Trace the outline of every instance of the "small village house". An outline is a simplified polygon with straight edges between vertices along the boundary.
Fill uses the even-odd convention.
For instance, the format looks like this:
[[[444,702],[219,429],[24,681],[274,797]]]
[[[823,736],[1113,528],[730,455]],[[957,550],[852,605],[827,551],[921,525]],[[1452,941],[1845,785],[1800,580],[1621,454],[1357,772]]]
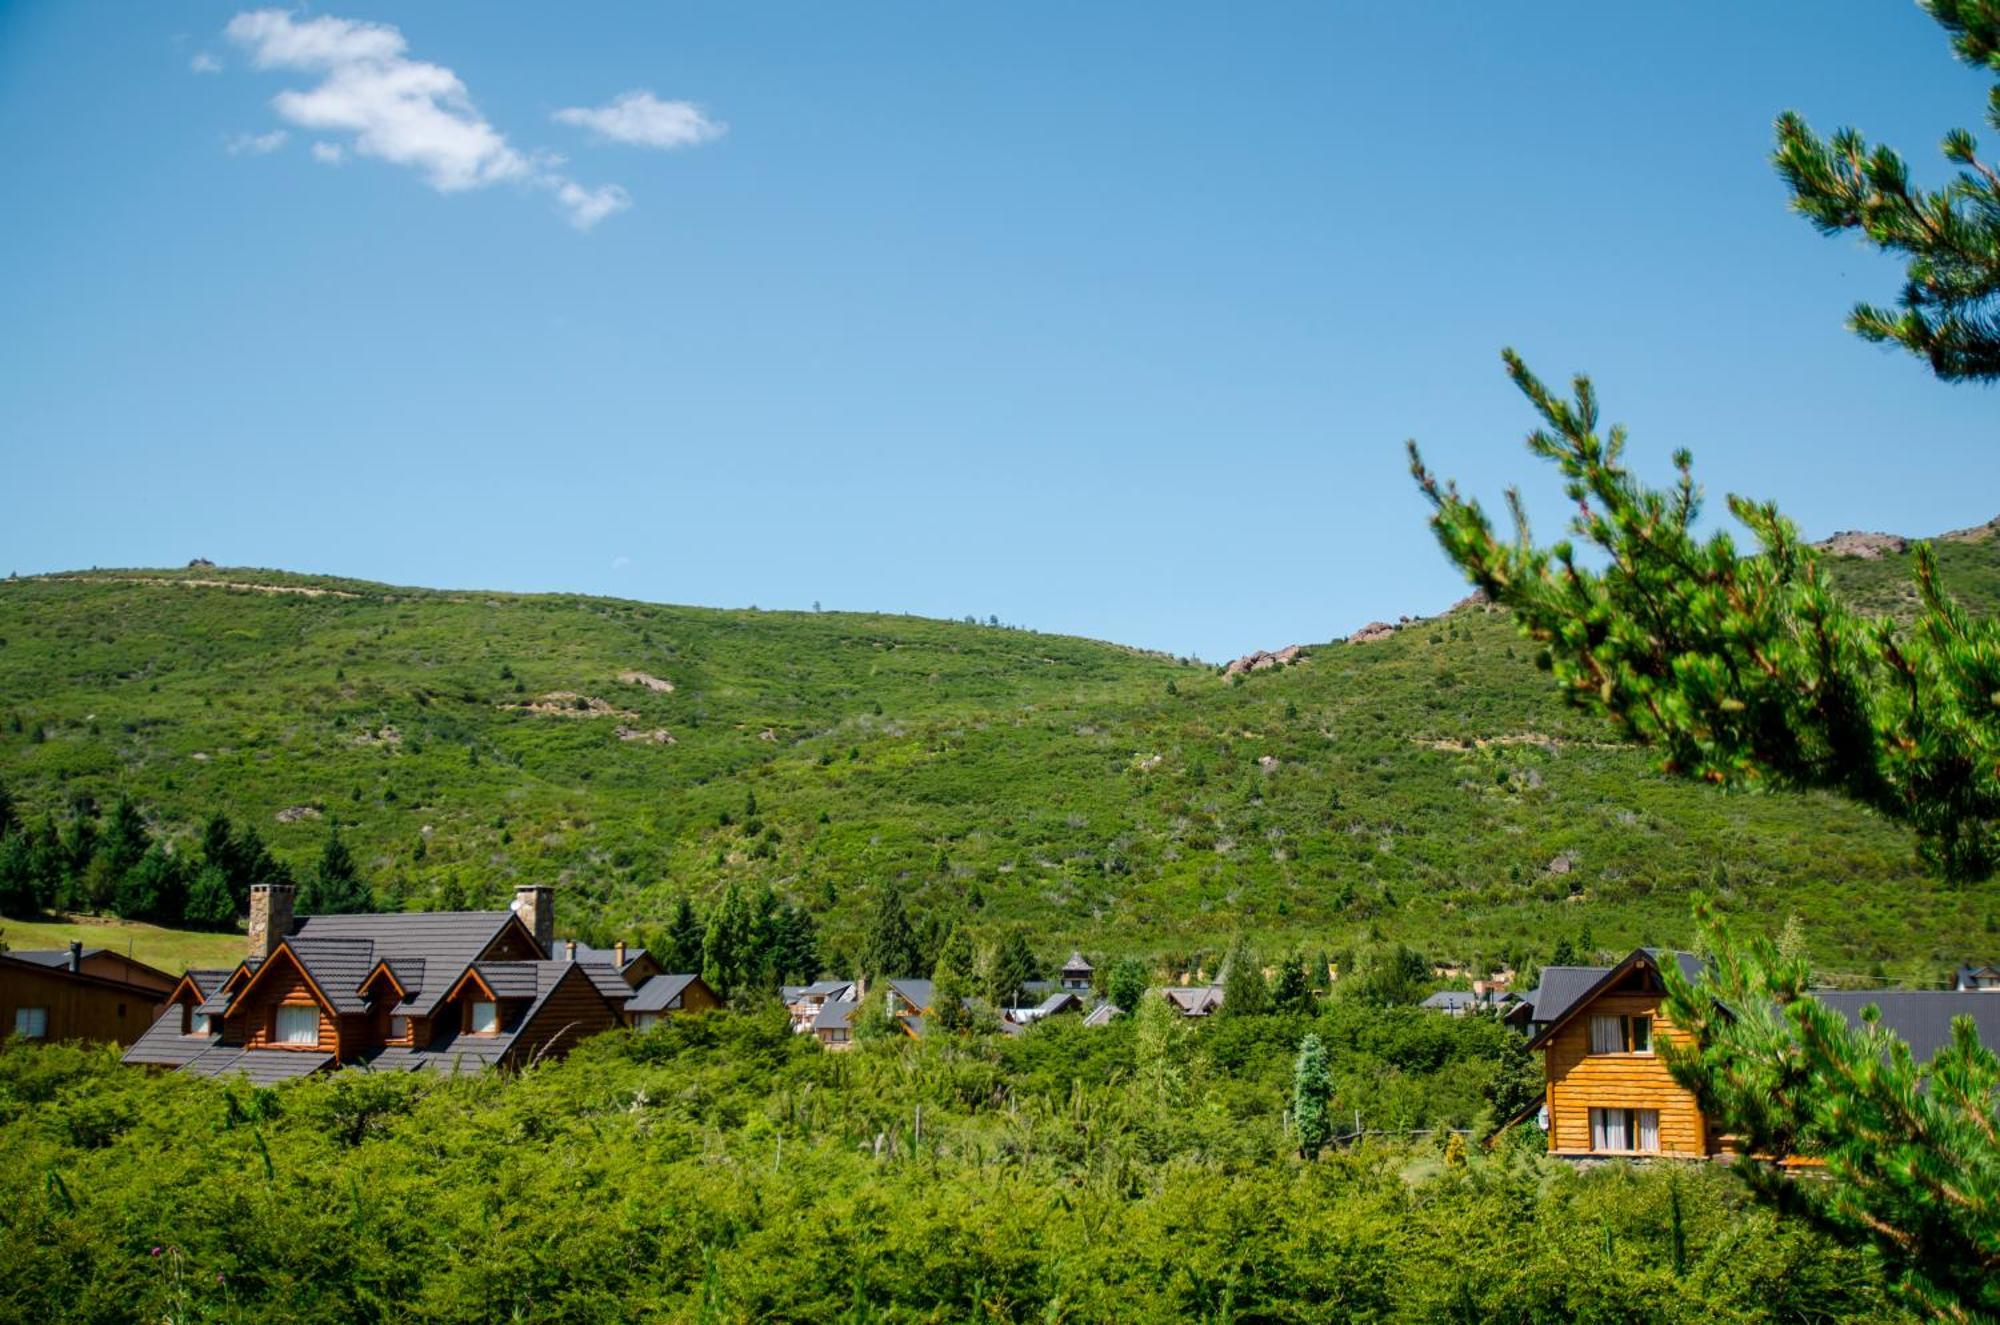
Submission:
[[[1691,954],[1640,948],[1613,967],[1549,967],[1542,972],[1542,984],[1505,1015],[1530,1029],[1529,1047],[1542,1055],[1546,1087],[1542,1106],[1551,1154],[1578,1159],[1663,1156],[1700,1159],[1733,1154],[1730,1137],[1715,1133],[1693,1095],[1673,1080],[1660,1050],[1688,1040],[1664,1010],[1663,966],[1671,962],[1690,979],[1700,976],[1702,963]],[[2000,1047],[2000,999],[1962,988],[1957,990],[1822,991],[1813,995],[1858,1027],[1865,1007],[1879,1007],[1882,1026],[1906,1042],[1919,1063],[1928,1059],[1949,1040],[1953,1018],[1971,1016],[1983,1044]]]
[[[169,992],[161,1013],[125,1054],[125,1062],[207,1076],[241,1073],[263,1083],[359,1063],[376,1070],[478,1071],[488,1067],[519,1067],[566,1053],[579,1039],[622,1025],[648,1026],[661,1017],[719,1006],[719,1000],[697,975],[664,973],[650,953],[620,944],[607,951],[555,940],[553,888],[522,886],[510,910],[294,917],[291,886],[262,884],[252,890],[247,958],[230,970],[192,970]]]
[[[173,976],[114,951],[73,942],[65,949],[8,951],[0,954],[0,1034],[28,1041],[94,1040],[130,1045],[152,1024],[156,1011],[177,982]]]

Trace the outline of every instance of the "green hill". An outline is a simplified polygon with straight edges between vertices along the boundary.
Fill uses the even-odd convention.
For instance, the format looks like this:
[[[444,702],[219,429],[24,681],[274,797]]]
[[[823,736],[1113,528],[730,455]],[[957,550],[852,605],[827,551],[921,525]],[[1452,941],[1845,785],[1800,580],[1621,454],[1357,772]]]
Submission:
[[[1095,642],[981,625],[884,616],[693,609],[578,596],[426,591],[278,572],[209,569],[99,572],[0,583],[0,778],[31,815],[129,792],[162,830],[189,844],[213,808],[258,827],[282,858],[305,865],[336,820],[384,902],[419,907],[495,903],[523,880],[560,881],[566,918],[588,937],[658,928],[683,892],[704,900],[730,878],[771,886],[817,911],[833,957],[856,938],[879,888],[899,887],[917,908],[960,910],[981,925],[1028,923],[1049,957],[1071,945],[1198,965],[1242,929],[1267,946],[1341,949],[1376,937],[1407,940],[1434,959],[1545,955],[1559,936],[1607,949],[1686,937],[1686,893],[1701,886],[1774,925],[1799,911],[1816,957],[1837,970],[1931,975],[1940,964],[2000,946],[1994,890],[1945,888],[1924,874],[1903,831],[1828,796],[1726,794],[1665,779],[1596,720],[1561,705],[1502,615],[1469,607],[1366,644],[1320,644],[1298,663],[1231,681],[1210,667]],[[2000,539],[1968,538],[1939,544],[1948,584],[1981,612],[2000,602]],[[1838,583],[1857,600],[1890,611],[1907,602],[1908,554],[1836,560]]]

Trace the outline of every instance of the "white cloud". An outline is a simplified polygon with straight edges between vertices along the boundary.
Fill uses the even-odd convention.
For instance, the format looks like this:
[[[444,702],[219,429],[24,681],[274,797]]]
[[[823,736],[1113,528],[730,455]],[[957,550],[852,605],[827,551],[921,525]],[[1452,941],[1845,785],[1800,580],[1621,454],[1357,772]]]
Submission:
[[[204,74],[221,72],[223,67],[221,61],[206,52],[201,52],[193,56],[190,61],[189,66],[192,72]]]
[[[287,130],[278,129],[262,134],[238,134],[225,143],[225,150],[231,155],[263,155],[275,151],[289,139]]]
[[[666,149],[694,146],[718,138],[726,131],[726,125],[708,118],[695,104],[682,100],[662,101],[646,90],[634,90],[622,94],[602,107],[574,107],[557,110],[551,118],[560,123],[587,128],[603,139],[639,146]]]
[[[621,570],[627,568],[633,563],[630,555],[620,554],[611,559],[611,570]]]
[[[323,141],[312,143],[311,152],[315,160],[327,165],[338,165],[342,163],[346,154],[345,148],[339,143]]]
[[[352,134],[350,141],[315,144],[314,155],[323,162],[338,162],[347,150],[414,170],[437,192],[451,194],[507,182],[548,191],[572,225],[584,230],[631,203],[619,186],[585,187],[557,169],[561,158],[521,153],[477,111],[463,82],[448,67],[408,58],[405,37],[392,25],[324,16],[302,19],[284,10],[268,9],[236,14],[224,30],[229,39],[247,51],[256,68],[296,71],[320,76],[311,88],[282,90],[271,103],[280,116],[294,125],[323,134]]]

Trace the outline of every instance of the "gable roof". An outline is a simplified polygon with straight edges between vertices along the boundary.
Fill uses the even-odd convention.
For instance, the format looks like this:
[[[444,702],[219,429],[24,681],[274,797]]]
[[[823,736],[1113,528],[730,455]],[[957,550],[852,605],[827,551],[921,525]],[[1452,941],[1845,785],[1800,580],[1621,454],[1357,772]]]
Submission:
[[[920,1012],[929,1008],[934,998],[934,982],[928,979],[891,979],[886,981],[889,988]]]
[[[1107,1000],[1090,1011],[1083,1019],[1082,1024],[1089,1027],[1097,1027],[1109,1024],[1123,1012],[1117,1005]]]
[[[514,911],[413,912],[300,917],[289,941],[332,941],[369,944],[369,968],[378,960],[390,961],[407,995],[394,1010],[395,1015],[430,1016],[464,974],[509,930],[517,927],[531,949],[539,951],[533,935]],[[352,987],[357,989],[368,972],[357,974]]]
[[[1087,972],[1094,970],[1091,964],[1084,958],[1080,951],[1073,951],[1062,967],[1062,971],[1066,973],[1075,970],[1079,970]]]
[[[701,977],[691,973],[678,974],[662,974],[652,977],[635,991],[629,991],[629,1000],[624,1003],[626,1011],[633,1013],[650,1013],[664,1011]]]
[[[1671,961],[1688,980],[1698,979],[1706,968],[1702,960],[1690,953],[1641,947],[1611,968],[1545,968],[1533,1019],[1536,1030],[1526,1047],[1537,1048],[1569,1021],[1578,1011],[1635,970],[1645,967],[1658,969]],[[1564,977],[1557,982],[1558,992],[1566,997],[1558,1009],[1549,993],[1551,972],[1598,972],[1596,979],[1586,982],[1580,977]]]
[[[855,1001],[835,999],[830,999],[820,1005],[820,1010],[812,1025],[812,1031],[851,1029],[851,1016],[860,1005]]]

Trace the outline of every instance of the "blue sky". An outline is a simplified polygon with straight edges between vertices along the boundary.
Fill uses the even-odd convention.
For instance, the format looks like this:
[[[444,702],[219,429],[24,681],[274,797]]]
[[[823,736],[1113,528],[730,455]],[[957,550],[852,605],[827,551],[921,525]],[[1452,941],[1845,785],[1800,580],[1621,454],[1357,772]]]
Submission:
[[[1896,143],[1934,181],[1943,130],[1977,123],[1985,89],[1913,4],[954,5],[349,3],[242,18],[244,6],[17,2],[0,7],[0,139],[12,181],[0,200],[2,572],[181,563],[194,557],[439,586],[574,590],[706,605],[966,613],[1219,659],[1443,606],[1464,591],[1432,545],[1403,462],[1405,437],[1482,496],[1523,479],[1552,534],[1561,499],[1520,446],[1531,419],[1500,373],[1496,351],[1513,344],[1548,378],[1588,370],[1646,466],[1688,444],[1709,491],[1775,497],[1813,535],[1854,527],[1935,533],[2000,513],[1991,394],[1936,384],[1916,362],[1854,340],[1840,324],[1854,299],[1893,297],[1895,268],[1790,216],[1767,162],[1772,116],[1786,107]]]

